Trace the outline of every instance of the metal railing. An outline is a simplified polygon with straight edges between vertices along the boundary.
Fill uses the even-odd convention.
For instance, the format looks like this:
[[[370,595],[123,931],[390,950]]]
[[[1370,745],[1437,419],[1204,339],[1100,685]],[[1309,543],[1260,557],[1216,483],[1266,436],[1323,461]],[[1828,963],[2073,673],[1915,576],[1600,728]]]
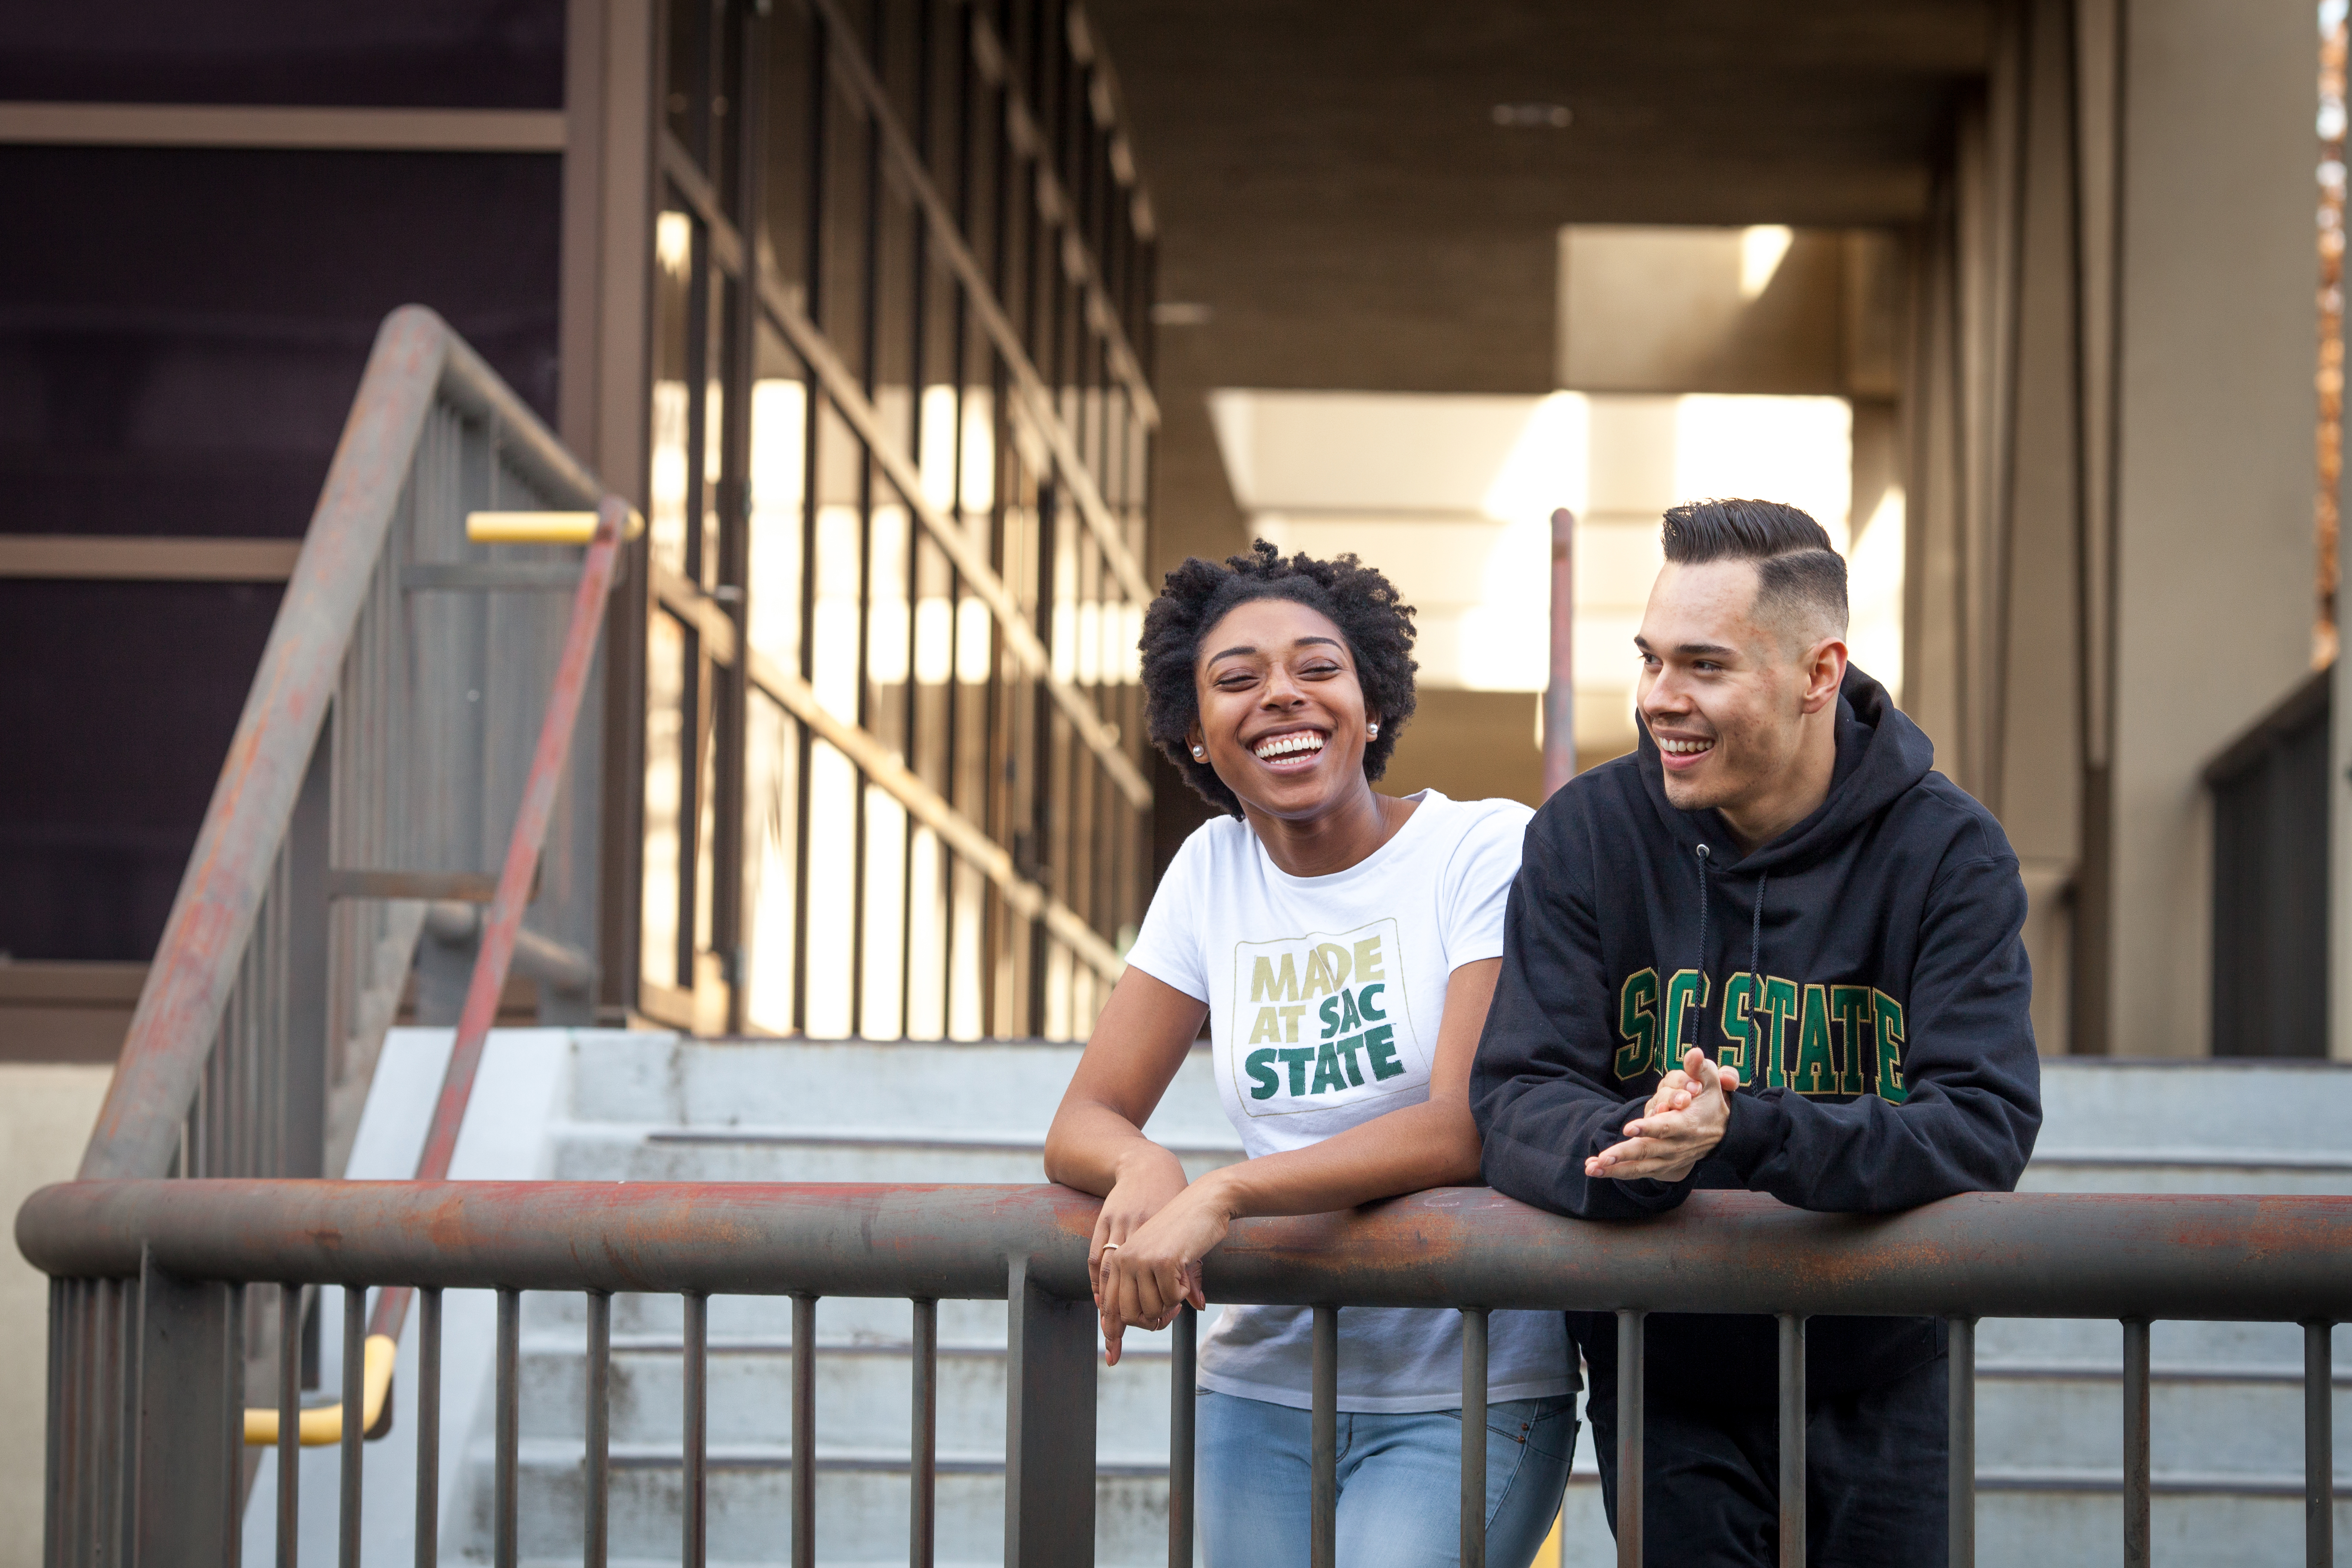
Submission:
[[[366,1287],[420,1290],[416,1563],[436,1561],[441,1291],[487,1289],[499,1297],[490,1534],[498,1564],[518,1560],[520,1294],[581,1292],[588,1298],[583,1562],[604,1564],[610,1495],[611,1303],[614,1292],[671,1292],[685,1298],[682,1562],[700,1568],[708,1529],[708,1302],[714,1294],[791,1297],[792,1563],[816,1562],[816,1317],[824,1297],[898,1297],[915,1303],[909,1561],[933,1561],[939,1301],[1000,1299],[1009,1302],[1004,1562],[1028,1568],[1091,1563],[1094,1551],[1096,1328],[1085,1268],[1097,1201],[1062,1188],[839,1184],[122,1181],[63,1184],[36,1194],[17,1217],[19,1248],[52,1278],[53,1300],[99,1300],[98,1332],[52,1347],[47,1566],[240,1561],[239,1296],[264,1289],[289,1313],[305,1286],[344,1286],[345,1408],[359,1401]],[[1977,1195],[1880,1216],[1806,1214],[1759,1194],[1696,1193],[1675,1213],[1639,1224],[1595,1225],[1548,1215],[1483,1189],[1442,1189],[1341,1214],[1239,1222],[1205,1268],[1213,1300],[1313,1307],[1313,1563],[1334,1568],[1338,1314],[1348,1306],[1459,1308],[1465,1312],[1463,1496],[1483,1500],[1486,1313],[1507,1309],[1613,1310],[1619,1322],[1618,1562],[1642,1562],[1643,1321],[1649,1311],[1771,1313],[1780,1321],[1781,1562],[1804,1563],[1804,1322],[1817,1315],[1935,1315],[1950,1327],[1950,1563],[1974,1563],[1973,1326],[1979,1317],[2107,1318],[2124,1324],[2124,1562],[2149,1563],[2149,1322],[2159,1318],[2304,1323],[2307,1562],[2333,1560],[2330,1326],[2352,1313],[2352,1197]],[[1169,1490],[1169,1563],[1192,1563],[1192,1319],[1175,1325]],[[297,1366],[281,1350],[278,1562],[294,1564]],[[340,1562],[357,1568],[363,1527],[360,1431],[341,1432]],[[1484,1568],[1483,1510],[1463,1514],[1463,1563]],[[97,1408],[123,1413],[110,1445]]]
[[[509,965],[538,981],[542,1022],[592,1022],[597,888],[598,761],[595,641],[615,545],[551,542],[530,521],[577,509],[602,510],[610,534],[631,516],[437,316],[414,305],[393,312],[380,330],[136,1010],[80,1173],[85,1178],[317,1177],[342,1167],[381,1047],[414,969],[417,1021],[488,1028]],[[142,1416],[121,1358],[148,1324],[141,1297],[103,1279],[52,1293],[52,1387],[65,1391],[74,1440],[121,1449]],[[273,1394],[278,1367],[316,1362],[302,1310],[266,1312],[257,1300],[239,1309],[239,1341],[251,1353],[224,1373],[239,1394]],[[373,1423],[289,1409],[253,1413],[256,1438],[327,1440]],[[84,1491],[72,1506],[102,1541],[100,1496]],[[353,1393],[341,1411],[376,1411],[389,1367],[379,1365],[372,1401]]]
[[[428,911],[436,900],[488,900],[485,874],[507,842],[561,650],[582,554],[576,548],[489,552],[467,541],[464,520],[472,510],[595,509],[605,491],[437,315],[414,305],[392,313],[380,331],[138,1005],[80,1174],[86,1177],[317,1175],[340,1167],[383,1034],[394,1015]],[[567,952],[585,952],[594,935],[596,745],[577,745],[529,926]]]

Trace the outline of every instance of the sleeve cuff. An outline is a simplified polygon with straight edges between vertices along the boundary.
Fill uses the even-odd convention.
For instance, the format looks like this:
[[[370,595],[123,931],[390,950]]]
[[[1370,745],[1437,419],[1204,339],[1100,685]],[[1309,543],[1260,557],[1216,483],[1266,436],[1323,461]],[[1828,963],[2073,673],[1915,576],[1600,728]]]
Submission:
[[[1743,1183],[1752,1180],[1757,1170],[1778,1152],[1788,1135],[1788,1117],[1777,1099],[1768,1100],[1745,1092],[1735,1092],[1729,1097],[1727,1127],[1714,1154],[1727,1162]]]

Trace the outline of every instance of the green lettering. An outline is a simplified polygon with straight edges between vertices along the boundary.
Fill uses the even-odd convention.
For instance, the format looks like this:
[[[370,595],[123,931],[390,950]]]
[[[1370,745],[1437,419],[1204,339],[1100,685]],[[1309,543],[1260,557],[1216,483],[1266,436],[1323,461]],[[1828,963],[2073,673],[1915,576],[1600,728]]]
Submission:
[[[1397,1058],[1393,1042],[1393,1031],[1391,1026],[1382,1025],[1367,1031],[1362,1037],[1375,1079],[1382,1080],[1403,1074],[1407,1068]]]
[[[1361,1017],[1358,1009],[1354,993],[1343,990],[1339,998],[1342,1007],[1342,1014],[1337,1032],[1341,1033],[1360,1028],[1361,1025]]]
[[[1385,984],[1365,984],[1358,994],[1358,1005],[1363,1020],[1384,1019],[1387,1016],[1384,1009],[1377,1009],[1370,1004],[1373,992],[1385,992]]]
[[[1907,1100],[1908,1093],[1901,1068],[1903,1049],[1906,1040],[1905,1012],[1901,1005],[1881,991],[1874,994],[1877,1025],[1876,1089],[1881,1098],[1898,1105]]]
[[[1752,1050],[1758,1025],[1749,1017],[1748,1009],[1757,997],[1758,985],[1754,974],[1741,971],[1727,979],[1720,1023],[1723,1040],[1717,1058],[1718,1065],[1737,1070],[1743,1085],[1752,1085],[1754,1080]]]
[[[1621,985],[1619,1031],[1625,1043],[1613,1054],[1612,1075],[1621,1079],[1635,1078],[1647,1070],[1658,1045],[1657,1022],[1658,981],[1655,970],[1647,968],[1630,974]]]
[[[1277,1053],[1271,1047],[1251,1052],[1244,1059],[1244,1067],[1253,1083],[1249,1098],[1261,1100],[1272,1097],[1279,1089],[1279,1079],[1275,1068]]]
[[[1286,953],[1282,954],[1278,979],[1270,957],[1259,956],[1255,960],[1250,1000],[1254,1002],[1296,1000],[1300,996],[1293,955]]]
[[[1338,1056],[1330,1041],[1327,1039],[1321,1043],[1317,1053],[1311,1093],[1318,1094],[1343,1089],[1348,1086],[1340,1068]]]
[[[1791,1087],[1803,1095],[1823,1095],[1838,1093],[1839,1072],[1832,1058],[1826,988],[1819,984],[1804,985],[1795,1061],[1790,1074]]]
[[[1764,1038],[1759,1041],[1763,1087],[1788,1087],[1795,1038],[1792,1028],[1800,1006],[1796,983],[1778,977],[1764,976],[1761,1006],[1751,1010],[1751,1016],[1758,1016]]]
[[[1872,1001],[1874,992],[1867,986],[1841,984],[1829,987],[1830,1011],[1838,1026],[1838,1093],[1854,1095],[1867,1092],[1865,1066],[1875,1055],[1875,1019]]]
[[[1662,1073],[1680,1065],[1685,1051],[1696,1043],[1696,1031],[1689,1026],[1692,1008],[1704,1009],[1707,1002],[1708,978],[1698,970],[1684,970],[1676,972],[1668,982],[1664,1009],[1665,1038],[1662,1054],[1653,1062],[1654,1069]]]
[[[1337,1034],[1343,1026],[1339,1016],[1340,997],[1334,996],[1324,999],[1318,1011],[1323,1026],[1321,1038],[1328,1039]]]
[[[1364,1046],[1364,1036],[1357,1035],[1339,1038],[1336,1043],[1336,1048],[1345,1063],[1349,1084],[1352,1087],[1360,1087],[1364,1081],[1358,1058]]]
[[[1288,1071],[1289,1091],[1293,1097],[1304,1097],[1307,1091],[1306,1064],[1315,1059],[1317,1053],[1311,1047],[1279,1050],[1276,1054]]]

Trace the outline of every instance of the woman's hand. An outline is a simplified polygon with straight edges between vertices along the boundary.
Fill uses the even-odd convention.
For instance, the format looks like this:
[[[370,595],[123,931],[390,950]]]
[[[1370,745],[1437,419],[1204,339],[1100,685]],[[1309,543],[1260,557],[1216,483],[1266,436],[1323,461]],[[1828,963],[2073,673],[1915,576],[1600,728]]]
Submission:
[[[1130,1326],[1154,1331],[1164,1328],[1187,1301],[1199,1310],[1206,1305],[1202,1285],[1202,1259],[1226,1237],[1234,1215],[1220,1182],[1206,1178],[1182,1190],[1102,1258],[1097,1272],[1097,1300],[1107,1343],[1107,1364],[1118,1363],[1124,1329]]]
[[[1112,1315],[1104,1289],[1105,1264],[1119,1258],[1127,1244],[1148,1222],[1186,1190],[1186,1178],[1177,1157],[1156,1145],[1146,1144],[1121,1162],[1117,1178],[1099,1212],[1089,1247],[1088,1274],[1108,1346],[1108,1363],[1117,1364],[1123,1323]]]

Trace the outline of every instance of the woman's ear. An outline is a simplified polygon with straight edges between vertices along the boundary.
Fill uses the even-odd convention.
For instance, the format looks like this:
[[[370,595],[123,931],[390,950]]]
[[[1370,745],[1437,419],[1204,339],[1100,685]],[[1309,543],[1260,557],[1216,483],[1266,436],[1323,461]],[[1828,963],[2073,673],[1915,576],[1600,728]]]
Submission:
[[[1195,762],[1205,763],[1207,756],[1203,734],[1197,721],[1188,731],[1186,738],[1187,748]]]

